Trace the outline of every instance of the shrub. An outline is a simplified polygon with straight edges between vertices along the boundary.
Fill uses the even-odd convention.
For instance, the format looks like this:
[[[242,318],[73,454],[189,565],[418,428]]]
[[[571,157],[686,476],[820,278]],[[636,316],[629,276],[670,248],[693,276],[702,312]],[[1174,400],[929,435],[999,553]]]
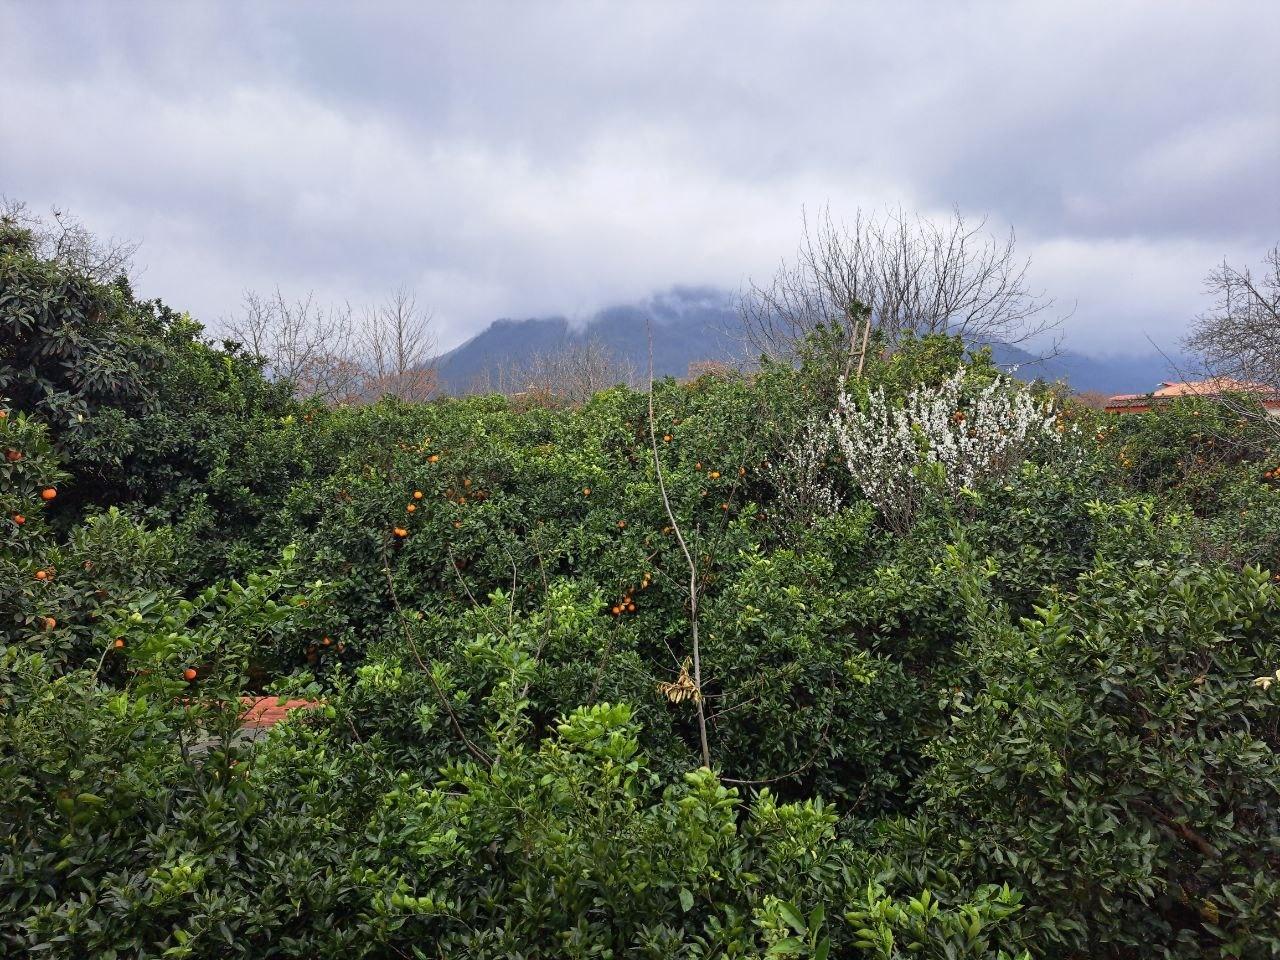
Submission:
[[[1279,902],[1280,770],[1277,759],[1280,708],[1274,692],[1253,683],[1279,662],[1277,593],[1261,570],[1239,572],[1143,560],[1119,565],[1104,560],[1067,596],[1015,628],[994,609],[972,654],[974,667],[969,684],[957,692],[951,732],[929,750],[936,764],[924,782],[924,811],[945,827],[941,858],[969,875],[1012,883],[1027,894],[1025,917],[1051,952],[1111,955],[1158,949],[1163,956],[1264,956],[1280,949]]]

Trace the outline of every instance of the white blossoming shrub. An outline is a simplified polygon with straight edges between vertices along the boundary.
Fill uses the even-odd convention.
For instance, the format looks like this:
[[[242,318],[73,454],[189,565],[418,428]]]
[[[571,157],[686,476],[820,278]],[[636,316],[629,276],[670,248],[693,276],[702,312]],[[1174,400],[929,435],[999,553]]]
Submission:
[[[797,436],[785,447],[777,461],[769,465],[768,474],[775,490],[774,510],[786,529],[798,533],[818,518],[832,516],[841,506],[840,496],[832,485],[828,462],[835,446],[832,425],[826,418],[810,417],[804,424]]]
[[[940,482],[943,493],[954,502],[987,481],[1008,475],[1022,463],[1035,443],[1058,441],[1063,429],[1051,405],[1035,399],[1027,388],[1007,378],[996,378],[977,388],[967,380],[967,369],[961,365],[953,376],[936,388],[920,387],[908,394],[900,406],[891,405],[882,389],[871,392],[863,408],[842,388],[833,421],[834,434],[855,483],[895,530],[907,529],[932,483]]]

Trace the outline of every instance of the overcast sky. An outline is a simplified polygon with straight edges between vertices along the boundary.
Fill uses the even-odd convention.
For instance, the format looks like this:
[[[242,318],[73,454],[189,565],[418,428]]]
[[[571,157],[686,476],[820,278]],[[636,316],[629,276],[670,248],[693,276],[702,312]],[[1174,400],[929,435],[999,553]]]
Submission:
[[[1143,350],[1147,335],[1168,344],[1202,306],[1201,277],[1222,257],[1254,263],[1280,236],[1280,1],[1123,3],[685,3],[544,4],[67,2],[0,0],[0,192],[41,210],[58,203],[101,233],[141,240],[139,288],[216,326],[249,287],[365,302],[404,282],[434,307],[446,348],[500,316],[578,316],[679,283],[741,288],[795,250],[804,206],[849,218],[858,207],[945,213],[952,206],[1016,233],[1035,284],[1075,311],[1066,328],[1068,346],[1094,351]]]

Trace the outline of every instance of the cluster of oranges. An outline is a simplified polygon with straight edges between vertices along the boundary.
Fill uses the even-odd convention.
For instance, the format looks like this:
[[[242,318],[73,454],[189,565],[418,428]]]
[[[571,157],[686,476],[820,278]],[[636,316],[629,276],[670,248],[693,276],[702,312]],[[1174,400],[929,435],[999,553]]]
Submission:
[[[610,615],[616,618],[626,613],[634,613],[637,609],[634,599],[635,590],[647,590],[651,583],[651,574],[647,570],[643,575],[640,587],[630,587],[625,590],[621,599],[609,608]]]
[[[1269,481],[1280,481],[1280,467],[1276,467],[1263,472],[1263,479]]]
[[[472,489],[473,483],[472,478],[463,478],[461,492],[451,487],[446,490],[444,494],[445,499],[460,506],[465,506],[469,498],[477,502],[487,499],[487,494],[482,491]],[[405,512],[412,517],[419,509],[419,503],[424,497],[422,490],[414,490],[405,506]],[[408,528],[396,525],[393,529],[394,536],[402,539],[408,537]],[[461,521],[456,520],[452,523],[455,529],[461,529],[462,525]],[[431,462],[437,462],[439,458],[437,454],[427,458]]]
[[[422,499],[423,495],[421,491],[415,490],[412,494],[412,498],[406,506],[406,512],[411,515],[416,512],[417,508],[416,502]],[[393,527],[393,535],[397,538],[403,539],[408,536],[408,529],[398,525]]]

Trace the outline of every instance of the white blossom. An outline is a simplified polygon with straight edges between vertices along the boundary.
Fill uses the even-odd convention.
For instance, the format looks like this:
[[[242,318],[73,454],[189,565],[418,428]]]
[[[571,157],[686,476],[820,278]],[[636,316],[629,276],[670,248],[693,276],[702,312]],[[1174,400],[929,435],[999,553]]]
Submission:
[[[1064,430],[1050,405],[1037,401],[1026,387],[1001,376],[974,390],[964,366],[937,388],[917,387],[898,407],[889,403],[882,389],[872,391],[863,409],[842,389],[832,421],[836,439],[855,483],[895,530],[906,530],[927,493],[933,477],[940,477],[943,494],[953,502],[991,480],[1008,475],[1024,461],[1030,448],[1040,441],[1057,442]]]
[[[774,510],[785,522],[788,529],[800,530],[819,518],[833,515],[840,507],[840,497],[832,485],[827,463],[835,445],[831,424],[824,418],[815,416],[806,420],[797,436],[785,447],[777,461],[769,465],[767,472],[776,492]]]

